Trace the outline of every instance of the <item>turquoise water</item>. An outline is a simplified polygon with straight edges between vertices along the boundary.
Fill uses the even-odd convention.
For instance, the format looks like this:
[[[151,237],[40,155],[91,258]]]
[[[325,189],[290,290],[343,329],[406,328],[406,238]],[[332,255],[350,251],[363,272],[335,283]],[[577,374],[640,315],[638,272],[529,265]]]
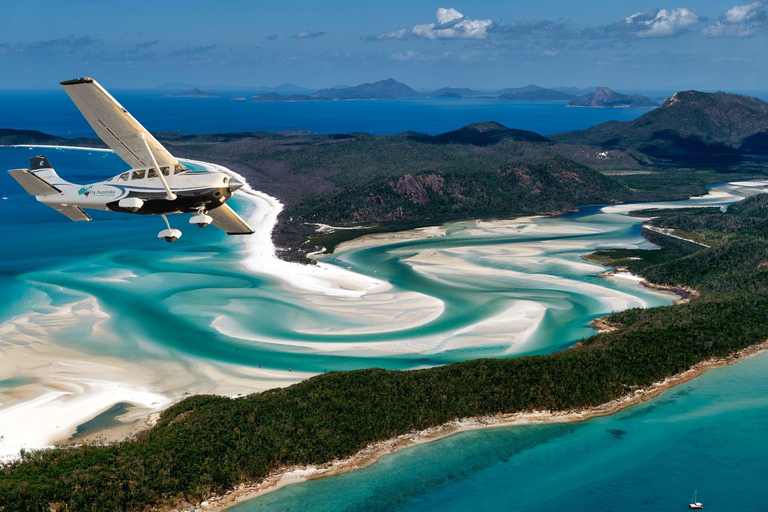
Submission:
[[[695,488],[706,510],[723,511],[766,510],[768,458],[768,352],[732,366],[711,370],[701,377],[670,390],[650,401],[611,416],[580,423],[495,428],[459,434],[430,444],[413,447],[384,458],[368,468],[339,476],[293,485],[235,507],[232,512],[345,511],[515,511],[664,511],[685,510]]]
[[[376,366],[399,369],[447,363],[471,358],[546,353],[568,346],[594,332],[587,324],[594,318],[624,307],[667,305],[675,298],[628,283],[598,278],[595,274],[604,268],[582,262],[579,255],[603,247],[648,245],[640,235],[640,221],[623,215],[602,213],[598,206],[558,219],[533,219],[506,231],[475,229],[473,223],[451,223],[444,238],[389,243],[378,247],[340,251],[324,261],[392,284],[394,293],[412,293],[445,307],[441,315],[404,325],[393,318],[383,329],[370,318],[394,314],[351,297],[336,300],[323,297],[324,304],[318,305],[318,294],[290,287],[277,274],[244,272],[241,262],[244,256],[241,237],[227,237],[216,230],[185,227],[186,216],[171,216],[171,225],[182,227],[185,235],[172,245],[157,240],[156,232],[163,227],[160,218],[94,211],[92,223],[76,223],[39,204],[4,175],[0,186],[8,185],[9,199],[0,203],[8,221],[0,226],[5,243],[0,254],[0,293],[17,299],[0,304],[0,322],[24,312],[48,313],[90,297],[109,315],[105,329],[111,336],[93,335],[90,322],[47,333],[49,341],[94,355],[141,361],[188,359],[312,373]],[[121,171],[124,167],[114,154],[70,149],[0,148],[0,167],[22,167],[29,156],[45,152],[61,175],[75,182],[92,181]],[[541,319],[520,318],[532,331],[512,347],[507,338],[497,343],[482,343],[463,332],[516,306],[536,303]],[[425,252],[451,256],[471,267],[460,275],[439,276],[417,271],[404,260]],[[536,255],[516,256],[519,247],[525,252],[536,246]],[[242,212],[250,206],[241,200],[232,202]],[[349,313],[358,305],[362,314]]]
[[[481,357],[506,357],[560,350],[594,333],[589,321],[618,309],[669,305],[675,297],[643,288],[631,282],[596,277],[605,268],[582,261],[581,255],[604,247],[653,247],[640,236],[641,219],[628,217],[614,207],[585,207],[573,214],[555,218],[532,218],[501,226],[462,222],[444,225],[444,237],[391,241],[372,247],[352,246],[322,259],[326,263],[392,286],[386,293],[374,292],[339,297],[297,287],[284,280],[299,267],[270,272],[246,272],[241,264],[246,255],[242,237],[228,237],[213,228],[202,230],[186,225],[186,216],[171,216],[171,225],[182,227],[185,235],[173,245],[158,240],[155,233],[164,226],[159,218],[93,211],[93,222],[77,223],[38,203],[0,172],[0,187],[9,189],[9,199],[0,202],[6,220],[0,227],[4,243],[0,255],[0,293],[9,299],[0,304],[0,323],[22,313],[39,313],[26,321],[46,331],[47,341],[92,355],[156,364],[180,359],[313,373],[377,366],[395,369],[413,368]],[[0,148],[0,167],[22,167],[28,157],[44,151],[62,176],[75,182],[90,182],[120,172],[126,166],[112,153],[70,149],[12,148]],[[92,298],[109,317],[95,333],[93,321],[50,329],[45,316]],[[722,187],[732,195],[695,199],[666,205],[724,204],[760,190],[747,187]],[[232,203],[244,215],[254,206],[243,198]],[[398,301],[415,297],[407,311],[398,311]],[[448,258],[448,264],[431,265],[431,258]],[[402,314],[415,311],[417,318],[403,321]],[[420,301],[435,308],[431,315]],[[372,304],[380,295],[391,298]]]

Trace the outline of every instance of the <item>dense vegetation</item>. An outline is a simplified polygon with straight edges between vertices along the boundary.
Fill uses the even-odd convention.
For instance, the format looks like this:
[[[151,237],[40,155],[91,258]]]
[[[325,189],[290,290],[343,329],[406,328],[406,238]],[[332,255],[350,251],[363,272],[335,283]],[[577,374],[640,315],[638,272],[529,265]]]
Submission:
[[[434,136],[411,132],[382,136],[359,133],[331,135],[250,133],[191,136],[159,134],[161,141],[176,155],[221,163],[244,175],[253,187],[279,198],[285,206],[273,235],[278,247],[297,249],[315,230],[313,223],[348,225],[364,223],[367,230],[398,230],[418,224],[434,224],[457,218],[555,213],[571,210],[578,204],[626,200],[633,195],[626,186],[600,174],[593,166],[607,165],[594,148],[564,147],[532,132],[507,128],[497,123],[476,123],[451,132]],[[633,155],[614,150],[610,156],[611,163],[627,169],[640,165]],[[333,242],[323,239],[314,242],[327,247]],[[296,256],[295,252],[286,251],[280,257]]]
[[[554,136],[554,140],[569,144],[581,144],[606,147],[631,148],[653,156],[670,158],[693,157],[716,154],[736,155],[743,154],[768,155],[768,104],[756,98],[724,93],[704,93],[696,91],[685,91],[677,93],[666,100],[662,106],[632,121],[611,121],[583,130],[569,132]]]
[[[649,235],[664,248],[656,251],[637,251],[630,260],[620,251],[601,251],[601,259],[619,261],[657,283],[695,287],[702,295],[688,304],[647,310],[634,309],[612,315],[609,321],[623,325],[619,330],[594,336],[575,348],[545,356],[497,360],[478,360],[415,371],[390,371],[375,369],[323,374],[293,386],[235,399],[211,396],[190,397],[165,411],[156,427],[127,442],[109,446],[85,446],[24,453],[21,460],[4,466],[0,472],[0,501],[3,512],[62,510],[94,511],[143,510],[155,505],[193,503],[228,489],[241,482],[260,479],[281,465],[318,464],[356,453],[370,443],[463,417],[539,409],[564,410],[598,405],[686,369],[708,357],[722,357],[768,338],[768,228],[768,194],[745,200],[724,213],[714,210],[658,210],[652,224],[701,231],[711,248],[683,242],[656,233]]]

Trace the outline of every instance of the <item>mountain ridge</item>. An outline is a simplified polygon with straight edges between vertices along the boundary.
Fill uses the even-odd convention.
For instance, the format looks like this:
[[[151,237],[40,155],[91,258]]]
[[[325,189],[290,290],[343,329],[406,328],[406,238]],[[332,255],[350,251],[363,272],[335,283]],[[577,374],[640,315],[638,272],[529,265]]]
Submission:
[[[372,83],[364,83],[357,86],[341,88],[322,89],[313,93],[312,96],[333,99],[392,99],[421,97],[425,96],[405,84],[390,78]]]
[[[677,157],[712,154],[768,154],[768,103],[756,98],[723,92],[707,93],[692,90],[678,92],[665,100],[661,106],[632,121],[610,121],[589,128],[555,135],[550,138],[559,142],[570,144],[581,144],[613,148],[634,149],[652,156],[663,157]]]
[[[585,96],[573,99],[568,106],[573,107],[614,108],[648,108],[658,106],[658,103],[644,96],[632,93],[625,95],[617,92],[607,87],[600,87],[591,95]]]

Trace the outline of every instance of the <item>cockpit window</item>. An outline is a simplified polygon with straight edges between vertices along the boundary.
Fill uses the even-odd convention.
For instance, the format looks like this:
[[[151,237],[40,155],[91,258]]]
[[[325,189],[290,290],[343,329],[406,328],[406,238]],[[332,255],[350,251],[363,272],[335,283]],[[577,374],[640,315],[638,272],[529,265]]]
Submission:
[[[148,171],[148,178],[156,178],[158,177],[158,173],[156,169],[152,168],[151,167]]]
[[[143,179],[145,175],[145,171],[143,170],[135,170],[137,171],[133,171],[131,179],[133,180],[142,179]]]
[[[120,180],[118,181],[128,181],[130,173],[126,172],[126,173],[121,174],[118,179]]]
[[[184,166],[180,164],[176,164],[174,167],[174,174],[181,174],[187,172],[189,172],[189,169]]]
[[[161,171],[164,176],[169,176],[170,172],[170,171],[169,167],[165,166],[167,167],[161,167]]]

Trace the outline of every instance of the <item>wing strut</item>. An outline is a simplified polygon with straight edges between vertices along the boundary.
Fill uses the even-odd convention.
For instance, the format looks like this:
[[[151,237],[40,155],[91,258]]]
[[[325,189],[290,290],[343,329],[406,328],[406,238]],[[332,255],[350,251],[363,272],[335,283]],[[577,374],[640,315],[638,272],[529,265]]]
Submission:
[[[167,200],[172,201],[178,197],[173,193],[168,184],[162,171],[158,165],[154,155],[149,146],[147,142],[146,137],[144,133],[139,133],[138,135],[143,142],[145,147],[160,178],[167,193],[166,198]],[[171,168],[169,167],[169,173]]]

